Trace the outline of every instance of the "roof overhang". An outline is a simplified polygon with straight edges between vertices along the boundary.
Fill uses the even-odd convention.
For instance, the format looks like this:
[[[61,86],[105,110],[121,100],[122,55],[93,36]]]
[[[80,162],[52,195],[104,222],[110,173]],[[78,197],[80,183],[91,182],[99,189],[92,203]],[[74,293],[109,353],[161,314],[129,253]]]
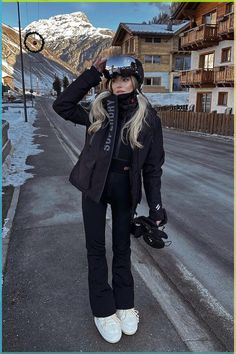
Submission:
[[[118,28],[112,41],[112,46],[118,46],[122,43],[122,39],[123,39],[126,33],[133,34],[133,32],[128,28],[127,27],[124,23],[120,23]]]
[[[181,20],[185,19],[189,19],[193,17],[195,12],[195,10],[200,3],[196,2],[181,2],[174,12],[171,17],[171,19]]]

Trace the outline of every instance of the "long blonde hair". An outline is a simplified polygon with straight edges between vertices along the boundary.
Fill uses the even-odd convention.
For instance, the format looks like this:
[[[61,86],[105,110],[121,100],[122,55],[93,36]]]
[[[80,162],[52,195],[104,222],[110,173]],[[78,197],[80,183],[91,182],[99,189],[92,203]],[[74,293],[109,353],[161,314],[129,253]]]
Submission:
[[[148,102],[146,98],[142,95],[138,89],[139,85],[135,77],[131,75],[131,80],[135,91],[136,89],[138,93],[137,98],[138,104],[138,108],[130,120],[126,123],[122,129],[121,134],[121,138],[124,144],[129,141],[132,149],[138,148],[142,148],[144,146],[138,141],[138,137],[142,128],[143,124],[146,123],[146,118]],[[93,103],[89,114],[89,118],[91,123],[87,133],[91,134],[95,133],[101,128],[103,123],[108,117],[108,112],[104,108],[102,103],[103,99],[109,96],[112,92],[112,84],[111,79],[108,84],[108,90],[103,92],[99,94]],[[124,130],[127,132],[124,135]]]

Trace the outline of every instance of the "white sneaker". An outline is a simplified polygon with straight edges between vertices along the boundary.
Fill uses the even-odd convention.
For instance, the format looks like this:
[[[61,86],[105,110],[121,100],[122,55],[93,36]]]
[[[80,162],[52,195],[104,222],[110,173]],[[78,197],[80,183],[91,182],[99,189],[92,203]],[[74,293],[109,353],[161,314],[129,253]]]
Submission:
[[[108,342],[110,343],[114,343],[118,342],[121,338],[122,334],[120,321],[116,315],[117,314],[113,314],[113,315],[106,317],[94,317],[95,324],[102,337]]]
[[[138,328],[139,319],[139,315],[138,311],[133,308],[132,309],[122,310],[117,310],[116,313],[121,322],[121,328],[124,334],[125,333],[127,335],[131,335],[135,334]]]

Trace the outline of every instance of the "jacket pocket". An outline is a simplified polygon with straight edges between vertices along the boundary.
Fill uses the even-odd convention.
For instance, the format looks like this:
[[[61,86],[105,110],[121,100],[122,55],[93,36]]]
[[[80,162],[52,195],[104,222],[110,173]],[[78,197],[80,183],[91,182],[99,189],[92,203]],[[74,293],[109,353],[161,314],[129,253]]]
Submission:
[[[91,160],[93,161],[81,161],[79,165],[78,182],[82,189],[89,189],[91,186],[92,178],[95,167],[95,160]]]
[[[84,160],[80,158],[78,162],[76,164],[71,172],[69,180],[73,185],[82,190],[88,190],[91,186],[92,178],[94,171],[96,162],[95,160],[89,161],[84,161]]]

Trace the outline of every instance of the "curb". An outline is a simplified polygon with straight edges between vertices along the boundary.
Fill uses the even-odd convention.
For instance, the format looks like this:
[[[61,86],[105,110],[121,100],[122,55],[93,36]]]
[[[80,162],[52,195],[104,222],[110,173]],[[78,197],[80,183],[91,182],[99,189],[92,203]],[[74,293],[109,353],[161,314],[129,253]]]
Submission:
[[[8,210],[3,229],[3,231],[5,230],[6,235],[2,239],[2,272],[4,275],[6,266],[7,261],[7,257],[12,228],[12,226],[19,197],[20,191],[20,187],[15,187],[14,189],[12,198],[10,206]]]

